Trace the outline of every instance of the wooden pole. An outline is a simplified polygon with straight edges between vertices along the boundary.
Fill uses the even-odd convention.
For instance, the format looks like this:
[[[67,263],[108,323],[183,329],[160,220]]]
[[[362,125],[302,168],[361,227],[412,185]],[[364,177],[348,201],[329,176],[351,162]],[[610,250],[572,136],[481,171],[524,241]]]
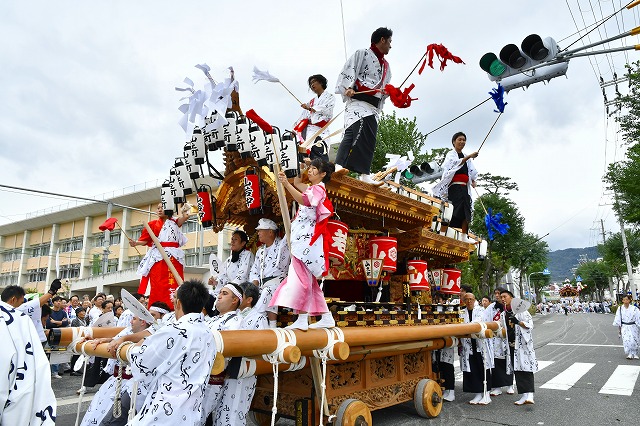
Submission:
[[[288,206],[287,206],[285,190],[279,178],[280,166],[280,160],[278,152],[278,148],[275,143],[272,135],[270,134],[276,160],[273,166],[275,177],[275,181],[279,204],[280,209],[287,240],[287,244],[291,249],[291,221],[288,210]]]
[[[281,81],[278,81],[283,88],[292,96],[295,98],[298,103],[302,105],[304,103],[298,99]]]
[[[178,273],[173,264],[166,253],[160,242],[153,232],[149,226],[147,222],[144,222],[144,226],[147,231],[152,239],[155,246],[157,248],[168,267],[170,271],[173,275],[178,285],[183,285],[183,280]]]
[[[344,111],[343,109],[341,112],[337,114],[328,122],[314,134],[309,138],[306,139],[300,146],[306,149],[311,145],[312,145],[316,138],[330,126],[336,118],[338,118]]]

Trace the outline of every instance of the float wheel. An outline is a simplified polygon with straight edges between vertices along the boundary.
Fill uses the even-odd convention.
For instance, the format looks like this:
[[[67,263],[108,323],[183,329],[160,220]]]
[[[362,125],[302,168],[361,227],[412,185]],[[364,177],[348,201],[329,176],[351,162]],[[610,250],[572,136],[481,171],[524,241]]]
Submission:
[[[372,426],[372,420],[371,413],[367,405],[361,401],[356,399],[347,399],[341,403],[338,409],[334,423],[334,426]]]
[[[271,424],[271,415],[262,412],[250,411],[248,416],[253,422],[254,423],[259,426],[270,426]],[[280,415],[276,414],[276,425],[278,421],[280,417]]]
[[[442,390],[439,384],[437,384],[434,380],[426,379],[422,379],[417,384],[414,395],[414,405],[417,412],[421,417],[428,418],[434,418],[438,416],[442,409]]]

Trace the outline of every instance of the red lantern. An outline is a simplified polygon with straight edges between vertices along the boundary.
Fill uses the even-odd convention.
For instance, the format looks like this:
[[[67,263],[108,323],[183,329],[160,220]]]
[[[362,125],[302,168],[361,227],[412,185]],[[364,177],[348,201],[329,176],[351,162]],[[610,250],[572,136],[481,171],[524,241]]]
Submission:
[[[454,294],[459,294],[461,289],[460,285],[461,283],[461,270],[456,269],[452,268],[443,269],[441,289],[441,293]]]
[[[197,196],[198,214],[203,228],[207,228],[212,227],[213,222],[212,219],[213,213],[211,195],[211,186],[203,184],[198,188]]]
[[[263,214],[262,201],[262,191],[260,179],[258,173],[255,169],[249,168],[245,171],[244,181],[243,184],[244,188],[246,205],[250,214]]]
[[[371,237],[369,240],[369,251],[370,257],[383,259],[384,263],[382,269],[383,271],[392,272],[396,272],[397,256],[397,239],[394,237],[381,236],[379,237]]]
[[[407,263],[407,270],[409,274],[409,283],[411,291],[430,291],[430,284],[428,280],[428,268],[427,261],[421,260],[409,260]]]
[[[344,263],[345,252],[347,243],[347,239],[349,227],[346,223],[333,219],[332,219],[327,222],[327,226],[331,239],[329,242],[329,253],[328,257],[333,265],[340,265]]]

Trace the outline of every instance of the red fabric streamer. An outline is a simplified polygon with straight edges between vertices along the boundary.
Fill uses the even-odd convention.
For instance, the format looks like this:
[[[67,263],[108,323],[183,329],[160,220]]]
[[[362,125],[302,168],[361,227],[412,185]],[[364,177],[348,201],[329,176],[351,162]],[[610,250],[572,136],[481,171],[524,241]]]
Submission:
[[[388,83],[385,87],[385,91],[390,97],[392,104],[398,108],[408,108],[413,100],[417,100],[417,98],[412,98],[408,95],[415,86],[415,84],[412,84],[408,87],[403,90],[395,87]]]
[[[246,111],[245,116],[250,119],[255,123],[264,131],[269,134],[273,134],[273,129],[271,125],[269,124],[256,113],[253,109]]]
[[[117,220],[117,219],[112,217],[107,219],[106,220],[103,224],[99,226],[99,230],[102,231],[107,231],[105,230],[113,231],[115,227]]]
[[[447,61],[450,60],[456,63],[460,63],[464,64],[461,58],[453,55],[446,47],[441,44],[431,44],[427,46],[427,50],[425,55],[428,57],[428,65],[433,69],[433,61],[434,53],[440,61],[440,70],[443,71],[447,64]],[[427,61],[426,57],[419,70],[420,75],[423,71]]]

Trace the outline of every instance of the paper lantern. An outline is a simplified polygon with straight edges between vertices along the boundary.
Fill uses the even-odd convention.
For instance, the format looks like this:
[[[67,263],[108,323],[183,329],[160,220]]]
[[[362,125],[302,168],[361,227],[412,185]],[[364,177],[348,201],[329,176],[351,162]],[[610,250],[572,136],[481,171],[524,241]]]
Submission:
[[[409,260],[407,263],[407,271],[409,274],[409,283],[411,291],[430,291],[430,284],[428,278],[428,266],[427,261],[421,260]]]
[[[379,258],[383,259],[383,270],[389,272],[395,272],[397,268],[397,240],[395,237],[381,236],[376,237],[371,237],[369,240],[369,253],[372,258]]]
[[[461,270],[453,268],[443,268],[443,274],[441,288],[441,293],[454,294],[460,294],[461,274]]]
[[[330,262],[334,265],[340,265],[344,263],[344,260],[347,242],[348,232],[349,229],[347,224],[343,222],[334,219],[330,219],[327,223],[328,232],[331,236],[331,239],[329,243],[329,255],[328,255]]]
[[[361,260],[366,279],[369,286],[373,287],[377,286],[382,272],[383,264],[383,259],[377,258],[366,258]]]
[[[213,213],[211,193],[211,188],[209,185],[203,184],[198,188],[197,195],[198,215],[203,228],[208,228],[212,227],[213,223]]]
[[[245,195],[245,200],[247,208],[250,214],[263,214],[262,201],[262,191],[260,179],[258,171],[252,168],[248,168],[245,172],[243,183]]]

